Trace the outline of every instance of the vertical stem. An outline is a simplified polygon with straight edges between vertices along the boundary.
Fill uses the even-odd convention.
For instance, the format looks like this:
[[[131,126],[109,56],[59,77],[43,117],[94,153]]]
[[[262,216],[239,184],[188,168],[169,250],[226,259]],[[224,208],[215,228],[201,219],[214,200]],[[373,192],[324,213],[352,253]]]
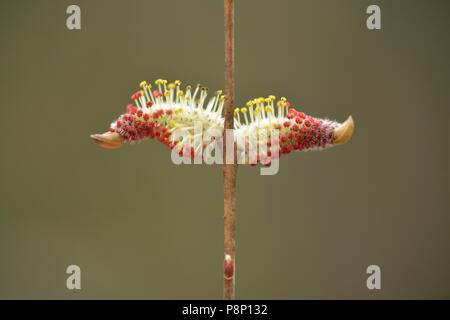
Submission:
[[[224,299],[234,299],[235,295],[235,209],[236,205],[235,196],[237,167],[236,160],[231,164],[226,164],[227,152],[231,152],[225,147],[224,152],[223,176],[224,178],[224,271],[224,292],[223,290]],[[227,147],[226,138],[226,129],[233,129],[234,83],[234,0],[224,0],[224,19],[225,41],[225,73],[226,91],[227,99],[225,105],[224,144]]]

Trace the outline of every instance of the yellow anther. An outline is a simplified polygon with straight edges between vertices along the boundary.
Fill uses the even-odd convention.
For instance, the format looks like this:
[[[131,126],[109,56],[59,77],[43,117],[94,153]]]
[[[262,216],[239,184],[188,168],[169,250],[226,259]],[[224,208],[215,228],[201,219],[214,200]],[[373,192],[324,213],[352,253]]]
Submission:
[[[269,103],[271,102],[271,99],[270,98],[266,98],[265,97],[264,102]]]
[[[269,95],[269,97],[268,98],[273,101],[277,99],[276,98],[274,95]]]
[[[174,89],[175,89],[176,85],[173,83],[169,83],[167,87],[168,87],[169,90]]]
[[[176,86],[180,86],[181,85],[181,81],[179,80],[175,80],[175,82],[174,82]]]
[[[140,94],[143,96],[145,93],[143,90],[140,90]]]
[[[227,99],[227,96],[226,95],[222,95],[220,98],[221,101],[223,101]]]
[[[139,85],[142,89],[143,88],[147,85],[147,82],[145,81],[141,81]]]
[[[281,97],[280,99],[281,101],[286,102],[287,100],[285,97]]]
[[[277,105],[277,107],[281,108],[283,105],[282,101],[278,101],[276,105]]]
[[[156,81],[155,79],[155,84],[158,85],[162,84],[163,80],[161,79],[157,79]]]
[[[177,95],[181,97],[184,96],[184,92],[181,90],[180,89],[177,93]]]
[[[171,120],[169,124],[170,124],[171,127],[175,127],[176,125],[176,121],[175,120]]]
[[[167,91],[164,93],[164,96],[169,97],[170,93],[171,92]]]
[[[152,85],[151,84],[147,84],[146,87],[149,91],[152,87]]]
[[[254,102],[253,104],[253,100],[251,100],[247,102],[246,105],[248,107],[249,107],[253,106]]]
[[[161,82],[161,84],[165,85],[165,83],[166,85],[168,81],[164,79],[162,79]]]
[[[217,92],[216,90],[216,95],[221,95],[222,94],[222,90],[218,90]]]
[[[247,108],[245,107],[244,107],[239,110],[243,113],[246,113],[247,112]]]
[[[274,109],[270,106],[266,106],[265,108],[266,112],[272,112],[273,110]]]
[[[234,113],[237,114],[241,111],[240,110],[239,107],[238,107],[234,109]]]

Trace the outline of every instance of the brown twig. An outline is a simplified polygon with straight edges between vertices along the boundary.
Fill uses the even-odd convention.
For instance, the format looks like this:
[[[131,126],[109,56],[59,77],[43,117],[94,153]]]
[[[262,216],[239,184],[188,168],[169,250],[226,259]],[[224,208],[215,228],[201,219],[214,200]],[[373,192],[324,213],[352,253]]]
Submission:
[[[223,175],[224,179],[224,292],[224,299],[234,299],[235,295],[235,211],[236,203],[235,199],[236,181],[237,165],[235,160],[232,164],[227,164],[227,148],[225,146],[224,153]],[[234,87],[234,0],[224,0],[224,18],[225,40],[225,84],[227,98],[225,106],[224,145],[227,146],[226,139],[226,129],[233,129],[233,123]]]

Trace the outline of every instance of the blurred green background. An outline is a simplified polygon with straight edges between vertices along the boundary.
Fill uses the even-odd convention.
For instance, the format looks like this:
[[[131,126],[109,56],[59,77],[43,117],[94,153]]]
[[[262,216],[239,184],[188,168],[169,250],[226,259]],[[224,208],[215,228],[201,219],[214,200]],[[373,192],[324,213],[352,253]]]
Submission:
[[[223,222],[221,166],[174,166],[167,148],[153,141],[112,151],[99,148],[88,138],[91,133],[103,132],[122,111],[140,82],[161,77],[193,84],[204,83],[212,90],[224,88],[223,7],[222,0],[164,1],[107,1],[1,0],[0,9],[1,202],[0,207],[0,298],[121,299],[220,299],[222,295]],[[315,116],[344,120],[350,113],[356,121],[356,133],[350,144],[322,152],[298,153],[283,158],[277,176],[259,176],[259,169],[240,166],[238,174],[237,222],[237,299],[380,298],[450,298],[450,225],[448,120],[450,115],[449,1],[313,0],[236,0],[236,102],[238,106],[254,96],[273,94],[288,97],[298,109]],[[82,267],[82,291],[67,291],[65,268],[72,263]],[[76,2],[82,10],[82,31],[66,30],[66,7]],[[366,7],[377,3],[382,9],[382,31],[369,31],[366,27]],[[366,286],[366,267],[374,263],[382,267],[382,290],[369,291]]]

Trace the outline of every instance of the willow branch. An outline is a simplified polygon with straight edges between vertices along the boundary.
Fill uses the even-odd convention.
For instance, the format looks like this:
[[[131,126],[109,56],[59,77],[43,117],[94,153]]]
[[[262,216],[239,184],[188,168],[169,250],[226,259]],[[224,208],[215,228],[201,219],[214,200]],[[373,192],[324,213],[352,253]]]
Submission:
[[[235,295],[235,211],[236,203],[235,199],[236,181],[237,165],[235,160],[232,164],[226,164],[227,152],[233,152],[233,150],[229,150],[225,147],[224,152],[223,177],[224,177],[224,290],[223,294],[225,299],[234,299]],[[233,129],[233,123],[234,87],[234,0],[224,0],[224,18],[225,40],[225,85],[227,98],[225,106],[225,129]],[[224,130],[224,145],[227,146],[226,139],[226,130]]]

